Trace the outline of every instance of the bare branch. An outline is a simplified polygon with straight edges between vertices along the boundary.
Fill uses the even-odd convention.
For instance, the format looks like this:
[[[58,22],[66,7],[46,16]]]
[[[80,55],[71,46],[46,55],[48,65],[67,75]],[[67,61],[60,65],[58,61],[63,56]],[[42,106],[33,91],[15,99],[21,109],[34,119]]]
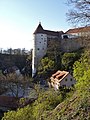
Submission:
[[[68,0],[67,4],[68,2],[68,5],[72,5],[73,8],[67,12],[69,13],[65,14],[67,15],[67,21],[68,21],[74,24],[84,24],[85,25],[90,24],[90,0]]]

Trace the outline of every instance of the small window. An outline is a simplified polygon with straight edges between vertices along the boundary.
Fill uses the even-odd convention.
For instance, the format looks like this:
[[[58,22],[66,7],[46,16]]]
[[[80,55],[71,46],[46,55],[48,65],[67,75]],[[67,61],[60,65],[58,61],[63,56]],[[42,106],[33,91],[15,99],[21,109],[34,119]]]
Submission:
[[[69,80],[72,81],[72,78]]]
[[[44,39],[44,42],[46,42],[46,39]]]
[[[44,51],[44,48],[43,49]]]
[[[68,39],[68,36],[66,35],[63,36],[64,39]]]
[[[36,50],[41,50],[39,48]]]
[[[70,85],[73,87],[74,87],[74,84]]]
[[[44,39],[42,38],[41,38],[42,40]]]
[[[43,36],[42,34],[41,36]]]
[[[40,41],[39,43],[41,43]]]
[[[66,87],[66,85],[61,86],[64,87]]]
[[[64,80],[67,81],[67,78]]]

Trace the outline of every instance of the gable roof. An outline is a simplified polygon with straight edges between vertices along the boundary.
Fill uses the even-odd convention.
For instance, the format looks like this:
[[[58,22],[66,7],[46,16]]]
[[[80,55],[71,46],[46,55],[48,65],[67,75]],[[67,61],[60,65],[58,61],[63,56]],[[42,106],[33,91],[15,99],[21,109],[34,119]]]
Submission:
[[[54,80],[57,79],[59,81],[63,80],[63,78],[64,78],[70,73],[66,71],[59,71],[61,70],[57,71],[56,73],[52,74],[51,78],[54,78]]]
[[[64,31],[56,31],[44,30],[40,22],[39,24],[34,33],[34,34],[41,33],[48,34],[46,35],[58,36],[64,33],[62,32]]]
[[[41,23],[40,22],[34,33],[32,34],[43,33],[44,33],[44,30],[42,26],[41,27]]]
[[[56,31],[44,30],[47,35],[58,36],[64,33],[62,32],[64,31]]]
[[[82,27],[78,28],[70,29],[66,32],[66,34],[75,33],[86,32],[90,31],[90,26],[85,26],[87,27]]]

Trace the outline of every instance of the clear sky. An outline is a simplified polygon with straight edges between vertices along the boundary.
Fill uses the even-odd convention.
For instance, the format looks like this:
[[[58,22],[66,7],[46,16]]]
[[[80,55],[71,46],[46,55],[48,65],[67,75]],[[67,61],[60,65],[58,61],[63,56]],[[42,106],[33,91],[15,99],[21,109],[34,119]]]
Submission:
[[[69,9],[67,5],[65,4],[67,0],[0,0],[0,48],[4,48],[5,49],[10,48],[10,47],[14,49],[17,48],[25,48],[29,50],[32,48],[33,34],[40,21],[44,29],[48,30],[61,31],[59,30],[67,31],[70,27],[66,20],[66,13],[68,10]]]

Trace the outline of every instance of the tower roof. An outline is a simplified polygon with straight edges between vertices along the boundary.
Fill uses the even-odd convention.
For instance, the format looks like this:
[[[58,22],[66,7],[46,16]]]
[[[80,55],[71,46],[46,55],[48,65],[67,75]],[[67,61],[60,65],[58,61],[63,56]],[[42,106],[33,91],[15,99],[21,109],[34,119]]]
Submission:
[[[41,27],[41,23],[40,22],[34,33],[35,34],[40,33],[44,33],[44,30],[42,26]]]
[[[40,22],[34,33],[32,34],[36,34],[41,33],[54,36],[58,36],[64,33],[62,32],[64,31],[56,31],[44,30],[41,24]]]

